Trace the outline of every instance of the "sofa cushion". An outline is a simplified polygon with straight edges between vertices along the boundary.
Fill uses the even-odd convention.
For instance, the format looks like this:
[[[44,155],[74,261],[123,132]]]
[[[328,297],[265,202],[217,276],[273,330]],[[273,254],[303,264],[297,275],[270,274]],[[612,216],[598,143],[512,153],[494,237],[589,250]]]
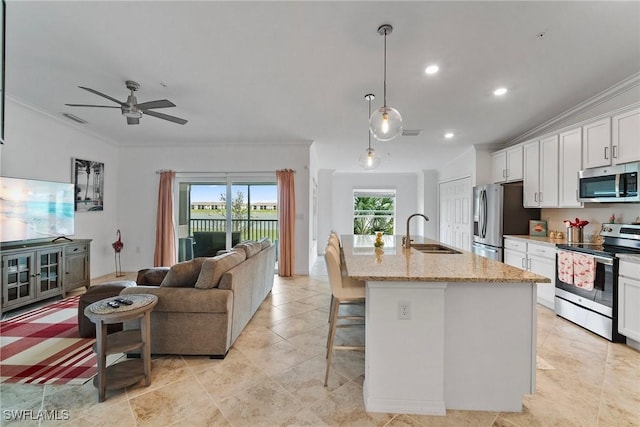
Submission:
[[[206,258],[204,257],[199,257],[192,260],[178,263],[172,266],[166,276],[162,281],[160,286],[165,287],[193,287],[198,279],[202,265]]]
[[[271,246],[271,242],[270,239],[265,237],[259,241],[261,245],[261,249],[263,250]]]
[[[258,253],[262,250],[262,245],[260,242],[252,241],[247,241],[237,244],[233,249],[240,249],[244,250],[246,254],[246,258],[250,258]]]
[[[223,274],[230,269],[241,263],[246,259],[246,253],[242,250],[232,250],[224,254],[211,258],[207,258],[203,263],[197,280],[195,284],[195,288],[204,289],[217,288]]]

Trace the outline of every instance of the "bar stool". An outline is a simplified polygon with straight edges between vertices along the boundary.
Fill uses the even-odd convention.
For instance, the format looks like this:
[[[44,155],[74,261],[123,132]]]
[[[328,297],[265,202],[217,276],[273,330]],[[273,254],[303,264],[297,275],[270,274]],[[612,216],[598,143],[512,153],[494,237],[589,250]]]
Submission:
[[[364,320],[364,316],[339,316],[339,304],[350,302],[364,302],[365,296],[365,290],[364,282],[358,281],[360,285],[346,287],[344,279],[341,270],[340,253],[332,246],[328,244],[325,250],[325,260],[327,267],[329,280],[332,293],[332,300],[330,326],[327,342],[327,365],[324,384],[327,387],[329,372],[334,350],[364,350],[364,346],[335,345],[334,341],[336,329],[340,328],[358,326],[363,326],[365,323],[347,323],[339,324],[339,320]]]

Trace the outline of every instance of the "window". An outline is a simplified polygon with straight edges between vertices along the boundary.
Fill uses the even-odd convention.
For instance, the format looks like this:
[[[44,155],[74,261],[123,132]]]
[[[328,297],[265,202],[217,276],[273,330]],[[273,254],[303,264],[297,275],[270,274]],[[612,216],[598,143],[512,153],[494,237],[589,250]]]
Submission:
[[[353,210],[354,214],[353,231],[355,235],[369,235],[381,231],[387,234],[395,234],[395,190],[354,190],[354,201]]]
[[[277,198],[277,185],[271,180],[264,179],[242,180],[222,179],[200,180],[196,181],[185,178],[179,183],[178,236],[180,240],[191,239],[193,248],[193,257],[214,256],[220,249],[228,249],[243,240],[257,240],[266,237],[273,241],[278,240]],[[179,260],[190,259],[186,253],[182,254],[179,249]]]

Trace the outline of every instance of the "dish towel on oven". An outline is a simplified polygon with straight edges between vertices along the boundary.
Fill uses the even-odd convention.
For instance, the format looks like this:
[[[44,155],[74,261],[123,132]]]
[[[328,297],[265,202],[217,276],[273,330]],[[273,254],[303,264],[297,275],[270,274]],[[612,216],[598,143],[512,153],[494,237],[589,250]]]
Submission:
[[[563,282],[569,284],[574,284],[574,266],[573,253],[565,251],[558,251],[558,279]]]
[[[573,253],[574,284],[576,286],[588,290],[593,290],[595,277],[595,260],[593,256],[577,253]]]

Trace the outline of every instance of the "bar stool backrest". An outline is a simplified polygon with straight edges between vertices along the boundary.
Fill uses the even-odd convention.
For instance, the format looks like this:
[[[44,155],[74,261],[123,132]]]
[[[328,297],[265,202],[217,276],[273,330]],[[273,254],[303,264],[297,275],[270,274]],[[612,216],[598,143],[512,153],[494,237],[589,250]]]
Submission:
[[[328,244],[325,250],[325,259],[331,290],[333,295],[338,297],[343,294],[342,290],[343,286],[342,281],[342,277],[340,265],[340,258],[339,251],[334,247]]]

